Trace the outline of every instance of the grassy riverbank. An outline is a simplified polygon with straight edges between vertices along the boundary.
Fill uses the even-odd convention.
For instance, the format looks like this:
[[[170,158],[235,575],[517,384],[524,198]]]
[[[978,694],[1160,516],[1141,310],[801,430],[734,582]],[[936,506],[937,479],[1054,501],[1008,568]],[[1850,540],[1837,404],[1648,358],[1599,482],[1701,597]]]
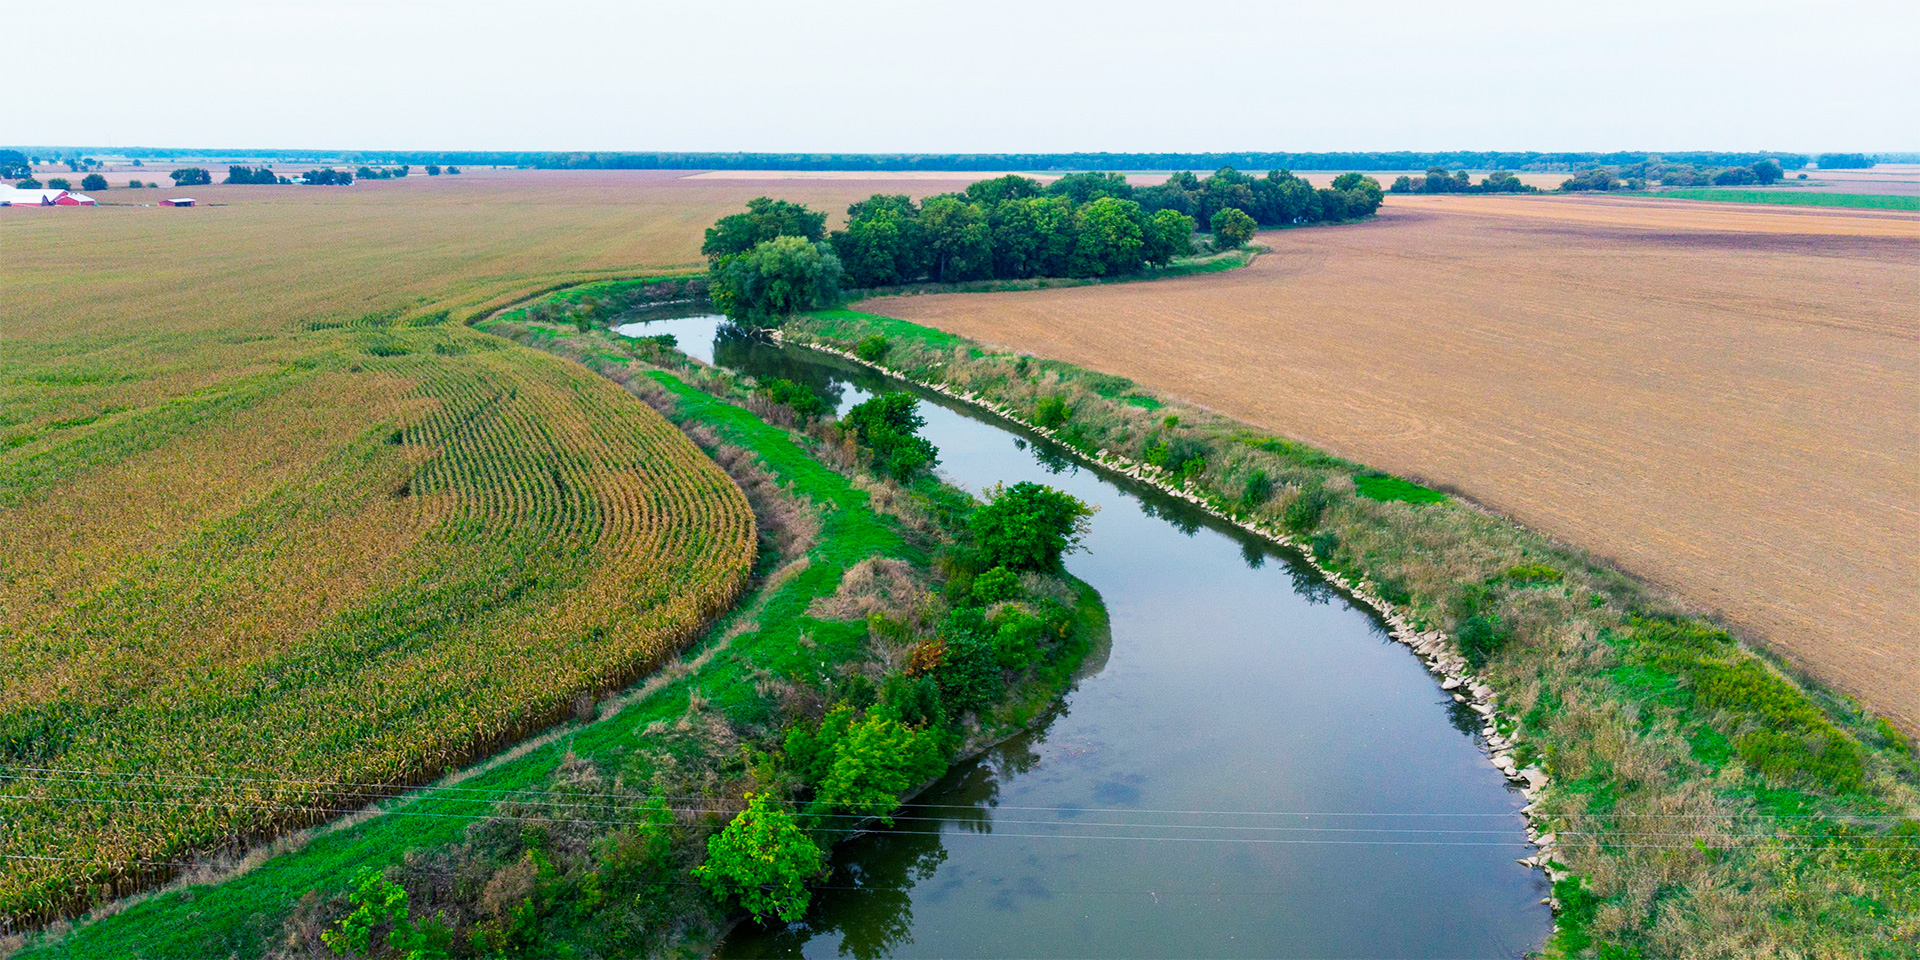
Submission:
[[[852,311],[829,311],[793,321],[786,334],[872,357],[913,380],[974,395],[1017,414],[1090,457],[1139,464],[1144,475],[1188,492],[1218,513],[1292,542],[1329,570],[1388,602],[1417,629],[1444,632],[1446,650],[1435,659],[1460,663],[1497,707],[1490,726],[1502,759],[1551,776],[1533,807],[1555,883],[1558,929],[1547,951],[1554,956],[1705,957],[1736,955],[1903,957],[1920,944],[1920,778],[1910,746],[1889,723],[1784,671],[1716,625],[1618,571],[1451,497],[1140,390],[1127,380],[1055,362],[993,352],[945,332]]]
[[[472,770],[256,854],[241,872],[213,875],[129,903],[27,945],[26,956],[157,957],[327,955],[351,910],[399,890],[409,943],[456,956],[693,954],[703,952],[737,914],[690,874],[705,855],[707,840],[742,808],[749,790],[803,811],[817,843],[830,844],[891,807],[891,799],[968,753],[1015,732],[1057,699],[1105,628],[1105,613],[1092,589],[1067,579],[1031,574],[988,610],[967,590],[966,520],[977,504],[965,494],[926,478],[904,486],[877,480],[861,468],[859,455],[776,423],[791,412],[753,403],[743,386],[645,342],[576,331],[565,305],[583,302],[577,293],[550,310],[516,309],[488,329],[582,361],[655,405],[725,466],[746,492],[760,524],[760,558],[751,595],[673,665],[636,689],[602,702],[576,704],[579,718]],[[822,722],[831,715],[930,745],[932,765],[916,769],[914,782],[865,782],[867,805],[851,810],[824,803],[821,785],[788,756],[793,730],[809,731],[821,760]],[[929,646],[965,644],[948,621],[971,616],[1029,642],[1026,659],[989,664],[968,677],[971,699],[949,697],[951,664]],[[903,688],[917,697],[913,716],[891,709]],[[384,938],[399,924],[382,922],[374,932]],[[388,796],[370,785],[363,801]],[[900,680],[910,660],[920,671]]]

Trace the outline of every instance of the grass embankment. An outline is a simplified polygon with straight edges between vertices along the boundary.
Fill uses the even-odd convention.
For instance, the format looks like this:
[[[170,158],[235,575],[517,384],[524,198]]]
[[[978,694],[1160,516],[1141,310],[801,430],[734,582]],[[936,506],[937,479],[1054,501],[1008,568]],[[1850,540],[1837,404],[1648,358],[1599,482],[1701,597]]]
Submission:
[[[1788,187],[1771,190],[1685,188],[1655,191],[1644,195],[1661,198],[1720,202],[1916,211],[1920,211],[1920,196],[1866,194],[1822,193]]]
[[[814,442],[687,383],[685,360],[638,343],[631,346],[682,374],[631,361],[623,337],[575,335],[564,306],[540,312],[563,320],[551,328],[518,309],[491,328],[586,361],[659,405],[742,478],[760,516],[763,544],[754,593],[678,663],[632,694],[598,705],[596,719],[570,723],[461,777],[381,805],[379,814],[331,825],[265,856],[247,872],[154,895],[31,946],[25,955],[90,957],[308,954],[351,908],[345,897],[365,871],[380,871],[409,893],[420,929],[444,910],[455,956],[578,951],[614,955],[696,952],[712,942],[733,915],[689,877],[709,835],[740,807],[744,789],[805,797],[810,786],[781,761],[786,732],[818,721],[829,705],[848,702],[871,713],[879,680],[932,628],[914,619],[946,606],[930,566],[970,508],[971,497],[928,480],[906,490],[823,465]],[[1097,595],[1080,584],[1064,594],[1069,628],[1032,667],[1003,675],[1013,682],[994,703],[978,704],[965,727],[948,725],[941,741],[947,753],[976,747],[1017,730],[1057,697],[1105,622]],[[822,841],[844,837],[855,815],[822,813]],[[710,378],[708,389],[738,395],[741,387],[726,378]],[[876,497],[913,522],[876,510]]]
[[[1319,564],[1391,605],[1437,670],[1456,675],[1488,710],[1487,742],[1512,776],[1536,769],[1548,777],[1531,807],[1558,902],[1551,956],[1660,957],[1783,956],[1889,958],[1912,956],[1920,940],[1920,777],[1911,747],[1890,723],[1782,671],[1719,627],[1617,571],[1454,498],[1137,389],[1130,381],[1061,363],[991,352],[956,336],[900,320],[841,310],[795,320],[787,335],[848,350],[874,334],[887,339],[884,364],[913,380],[979,396],[1032,421],[1047,397],[1065,401],[1065,419],[1051,402],[1052,436],[1078,450],[1183,491],[1220,514],[1296,544]]]

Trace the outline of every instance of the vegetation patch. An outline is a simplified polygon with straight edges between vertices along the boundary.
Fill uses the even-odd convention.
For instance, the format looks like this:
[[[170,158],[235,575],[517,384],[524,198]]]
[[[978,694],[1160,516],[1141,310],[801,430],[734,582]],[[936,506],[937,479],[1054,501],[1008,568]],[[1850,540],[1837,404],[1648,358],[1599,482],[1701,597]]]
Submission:
[[[1396,501],[1420,504],[1439,503],[1446,499],[1446,495],[1398,477],[1377,473],[1364,473],[1355,477],[1354,484],[1359,495],[1378,501]]]

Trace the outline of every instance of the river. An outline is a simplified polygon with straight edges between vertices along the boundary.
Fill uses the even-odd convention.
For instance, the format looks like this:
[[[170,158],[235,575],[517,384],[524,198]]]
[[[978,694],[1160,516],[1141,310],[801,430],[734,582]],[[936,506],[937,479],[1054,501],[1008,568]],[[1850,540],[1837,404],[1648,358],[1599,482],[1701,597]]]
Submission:
[[[895,826],[842,843],[805,919],[790,925],[742,925],[722,944],[720,957],[1068,957],[1501,958],[1538,949],[1550,930],[1546,881],[1515,860],[1530,855],[1519,796],[1485,758],[1473,714],[1453,702],[1410,651],[1389,639],[1385,627],[1279,548],[1127,478],[1094,469],[1017,426],[930,392],[917,391],[944,477],[973,492],[1026,479],[1050,484],[1098,507],[1083,551],[1067,558],[1068,570],[1100,591],[1112,617],[1112,641],[1045,724],[957,768],[903,811]],[[876,390],[905,387],[828,355],[741,338],[715,317],[685,316],[618,327],[630,336],[671,332],[688,355],[748,373],[807,381],[844,409]]]

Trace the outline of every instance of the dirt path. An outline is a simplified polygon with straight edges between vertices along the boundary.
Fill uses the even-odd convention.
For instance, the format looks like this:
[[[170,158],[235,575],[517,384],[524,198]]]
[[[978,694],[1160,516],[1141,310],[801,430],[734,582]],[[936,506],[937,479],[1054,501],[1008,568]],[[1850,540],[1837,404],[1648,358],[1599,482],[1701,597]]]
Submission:
[[[1393,198],[1375,223],[1267,233],[1273,252],[1243,271],[1174,281],[1014,293],[907,297],[872,301],[861,308],[929,323],[970,337],[1125,375],[1156,389],[1396,472],[1450,487],[1677,590],[1705,609],[1718,610],[1820,677],[1920,731],[1920,216],[1879,211],[1781,210],[1639,199]]]

